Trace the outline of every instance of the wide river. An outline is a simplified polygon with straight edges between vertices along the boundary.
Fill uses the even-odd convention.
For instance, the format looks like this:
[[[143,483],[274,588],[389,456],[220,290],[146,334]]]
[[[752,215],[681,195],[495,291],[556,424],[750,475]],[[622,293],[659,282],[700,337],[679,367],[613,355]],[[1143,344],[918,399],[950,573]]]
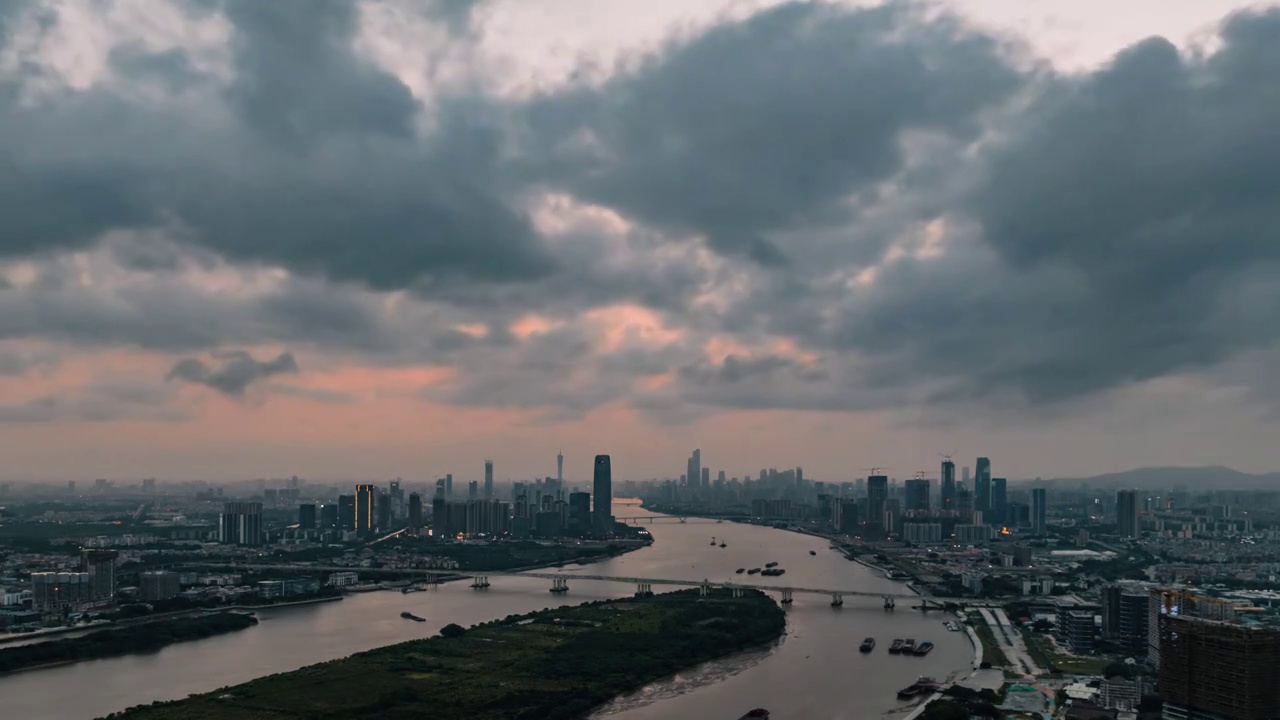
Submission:
[[[432,590],[408,595],[390,591],[356,594],[338,602],[258,612],[261,623],[254,628],[200,641],[177,644],[151,654],[131,655],[0,677],[0,701],[4,717],[87,720],[134,705],[182,697],[405,640],[430,636],[446,623],[470,624],[548,607],[632,594],[634,585],[571,579],[565,596],[549,593],[550,581],[532,578],[498,577],[487,591],[473,591],[464,583],[449,583]],[[662,718],[736,718],[756,706],[770,709],[774,720],[850,720],[896,714],[903,706],[894,693],[923,674],[941,679],[970,669],[974,653],[965,633],[946,631],[942,612],[923,614],[902,601],[895,612],[885,612],[879,599],[846,598],[843,608],[832,608],[827,596],[797,594],[788,614],[787,635],[769,650],[704,665],[620,699],[594,715],[612,720],[642,720]],[[906,588],[832,550],[824,539],[756,526],[691,520],[686,524],[660,520],[649,527],[656,541],[649,547],[604,562],[562,569],[565,574],[750,581],[754,583],[901,593]],[[895,637],[934,641],[936,649],[927,657],[899,657],[885,651]],[[787,571],[783,577],[737,576],[734,570],[761,566],[775,560]],[[616,516],[656,516],[625,500],[614,504]],[[867,635],[878,639],[874,653],[862,655],[857,647]],[[428,620],[417,624],[398,617],[406,609]],[[711,546],[713,536],[728,547]]]

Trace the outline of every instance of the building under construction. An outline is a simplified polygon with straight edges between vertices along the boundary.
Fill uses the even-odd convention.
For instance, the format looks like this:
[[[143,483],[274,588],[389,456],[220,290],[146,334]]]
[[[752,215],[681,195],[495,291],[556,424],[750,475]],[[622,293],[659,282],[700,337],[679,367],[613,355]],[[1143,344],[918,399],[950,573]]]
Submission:
[[[1243,622],[1236,620],[1214,620],[1182,613],[1177,605],[1163,607],[1159,620],[1160,648],[1159,691],[1164,701],[1164,720],[1272,720],[1280,717],[1280,628],[1255,622]]]

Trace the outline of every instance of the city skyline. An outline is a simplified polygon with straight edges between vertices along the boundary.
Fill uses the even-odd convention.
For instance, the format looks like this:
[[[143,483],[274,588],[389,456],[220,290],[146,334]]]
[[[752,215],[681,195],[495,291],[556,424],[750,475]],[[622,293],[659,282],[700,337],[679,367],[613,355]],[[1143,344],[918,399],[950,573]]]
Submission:
[[[952,448],[997,458],[999,477],[1079,477],[1146,466],[1224,465],[1250,472],[1280,471],[1272,440],[1280,429],[1277,262],[1271,236],[1280,219],[1265,190],[1280,186],[1274,163],[1263,161],[1280,111],[1268,103],[1270,49],[1280,42],[1277,3],[1066,0],[951,0],[930,11],[918,3],[528,0],[329,2],[321,13],[291,3],[33,0],[0,6],[0,152],[17,181],[1,185],[0,252],[0,481],[62,482],[100,477],[220,480],[298,475],[331,480],[460,473],[492,458],[496,480],[557,472],[549,462],[563,447],[566,479],[590,480],[590,457],[607,450],[622,478],[666,477],[697,446],[717,471],[800,464],[814,478],[846,478],[849,466],[890,465],[904,478]]]

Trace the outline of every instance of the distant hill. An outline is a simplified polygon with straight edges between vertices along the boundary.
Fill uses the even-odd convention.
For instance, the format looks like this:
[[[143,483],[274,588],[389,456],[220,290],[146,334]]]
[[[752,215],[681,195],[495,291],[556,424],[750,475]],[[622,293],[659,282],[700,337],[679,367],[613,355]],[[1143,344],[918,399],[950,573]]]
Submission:
[[[1188,490],[1205,489],[1269,489],[1280,490],[1280,473],[1253,474],[1241,472],[1224,466],[1204,466],[1200,467],[1147,467],[1083,478],[1056,478],[1047,482],[1064,485],[1084,483],[1096,487],[1126,487],[1142,489],[1165,489],[1184,485]]]

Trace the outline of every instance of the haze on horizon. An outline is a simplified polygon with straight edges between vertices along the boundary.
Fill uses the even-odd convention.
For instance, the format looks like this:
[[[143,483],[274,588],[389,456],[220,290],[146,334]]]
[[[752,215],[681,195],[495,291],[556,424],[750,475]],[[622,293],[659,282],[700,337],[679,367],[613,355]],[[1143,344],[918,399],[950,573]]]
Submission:
[[[1280,334],[1280,6],[1236,1],[958,0],[949,4],[703,0],[323,0],[14,0],[0,7],[0,481],[152,476],[175,480],[299,475],[320,480],[475,473],[491,457],[501,479],[552,473],[556,450],[566,453],[566,477],[587,477],[592,454],[611,453],[617,479],[676,476],[691,449],[731,475],[800,464],[813,479],[846,480],[877,464],[904,478],[956,450],[960,466],[989,455],[998,476],[1082,476],[1146,465],[1225,465],[1249,472],[1278,470]]]

